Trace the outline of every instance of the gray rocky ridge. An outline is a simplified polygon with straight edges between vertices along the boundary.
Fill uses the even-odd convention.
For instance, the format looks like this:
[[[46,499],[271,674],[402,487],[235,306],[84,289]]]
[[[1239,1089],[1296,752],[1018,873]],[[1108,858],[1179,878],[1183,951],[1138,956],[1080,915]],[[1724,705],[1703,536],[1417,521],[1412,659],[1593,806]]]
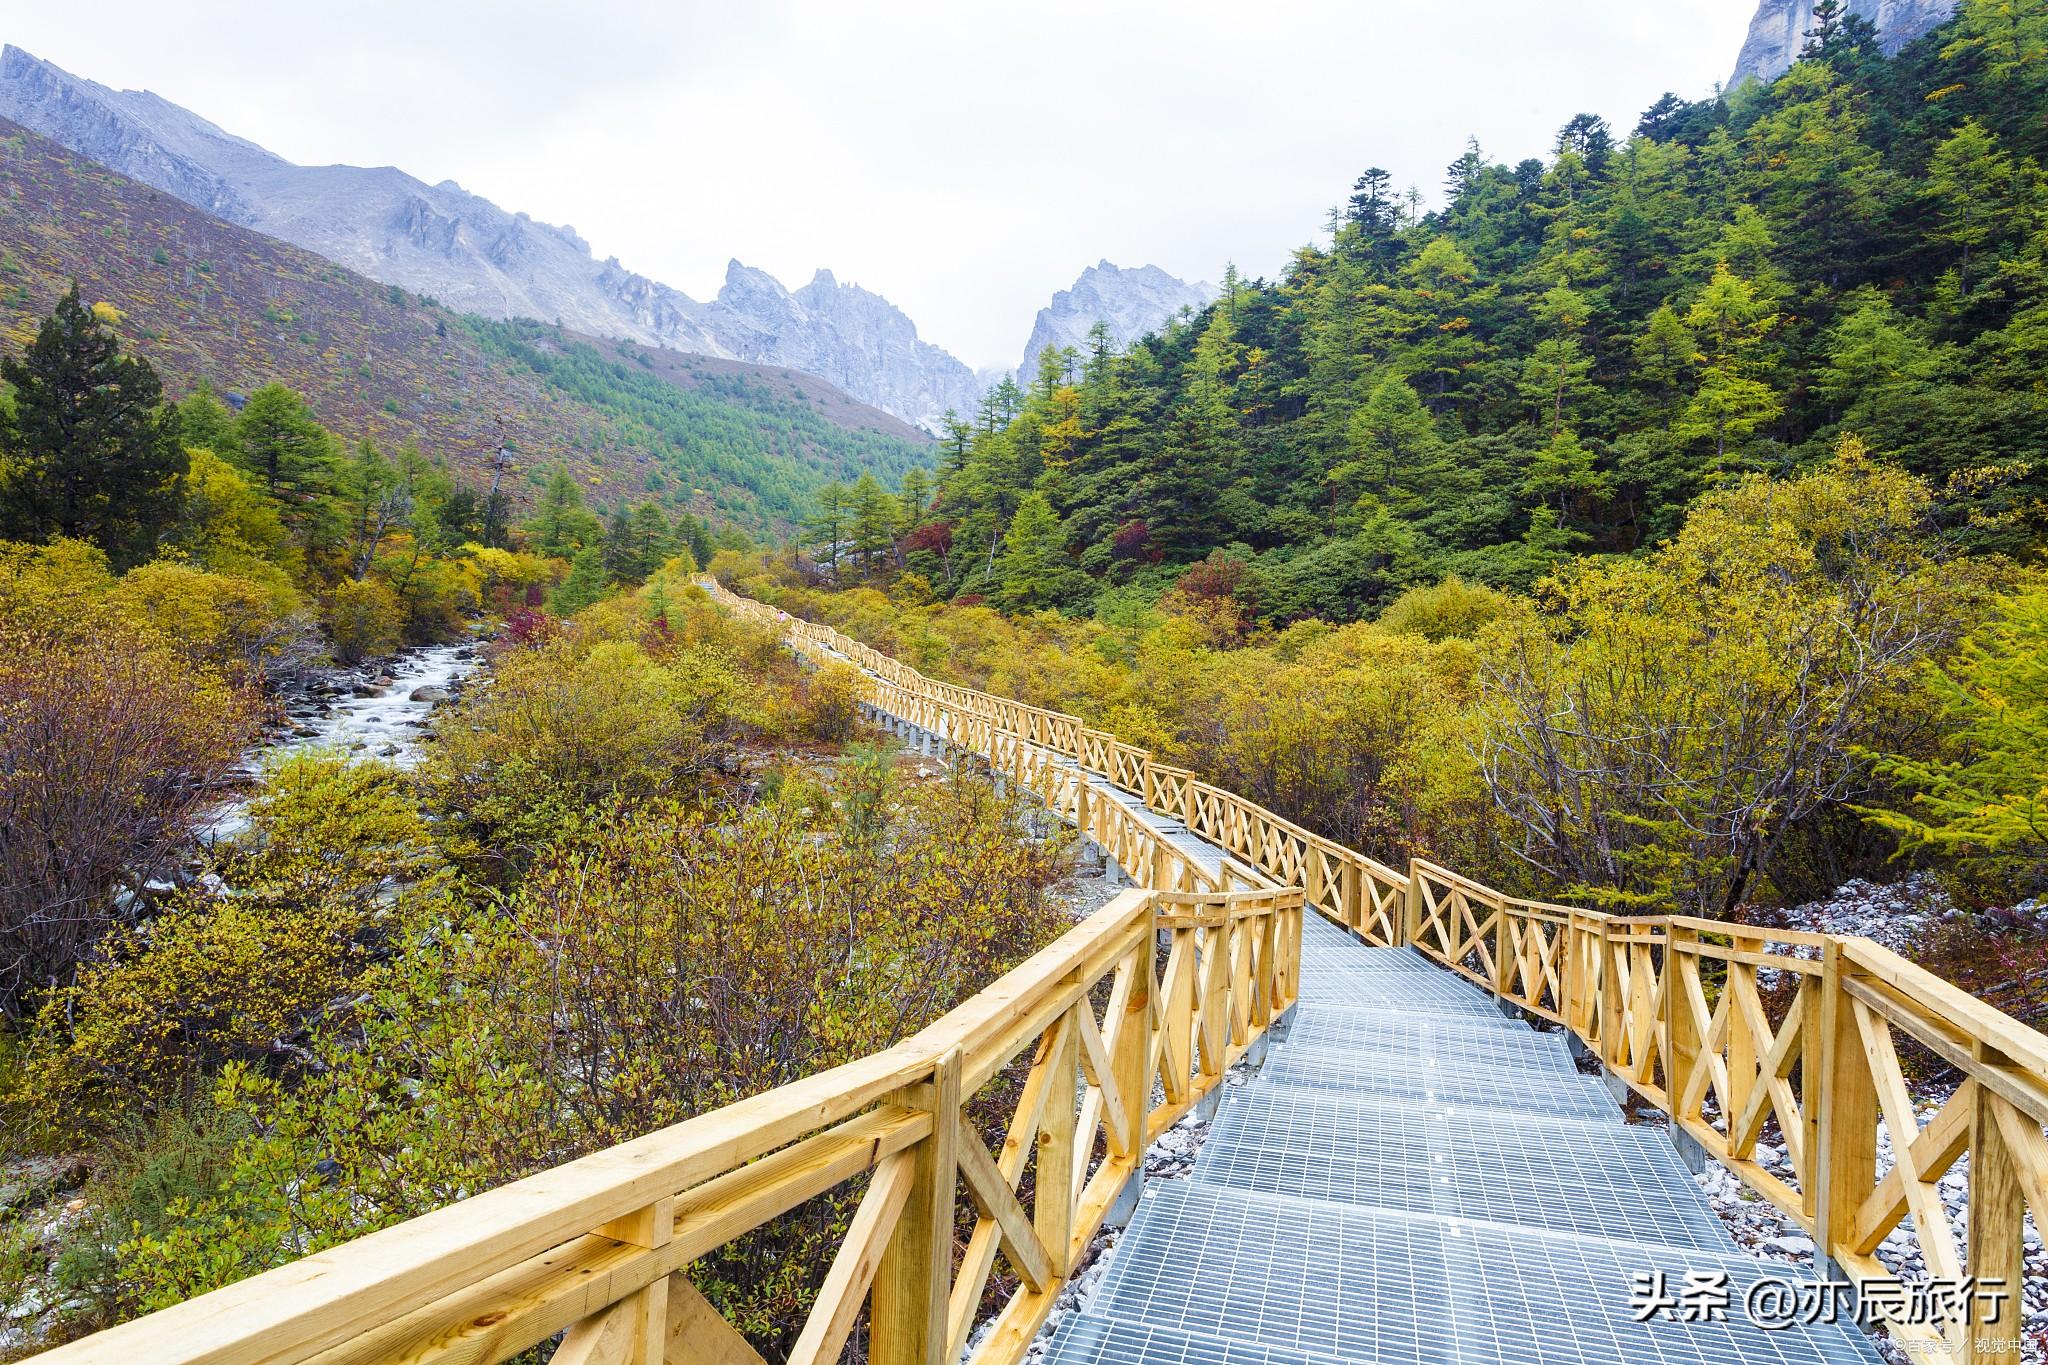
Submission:
[[[1184,307],[1199,309],[1217,296],[1217,288],[1205,282],[1187,283],[1150,264],[1135,268],[1120,268],[1105,259],[1083,271],[1072,287],[1055,293],[1048,306],[1039,311],[1017,372],[1020,382],[1028,383],[1035,375],[1041,355],[1048,346],[1071,347],[1086,356],[1089,332],[1097,321],[1107,324],[1113,345],[1120,349],[1160,326]]]
[[[1750,76],[1768,82],[1794,65],[1806,41],[1805,35],[1813,26],[1814,0],[1761,0],[1729,83],[1731,88]],[[1870,21],[1879,32],[1884,51],[1890,53],[1939,26],[1953,14],[1957,0],[1848,0],[1847,11]]]
[[[982,388],[970,367],[919,337],[911,320],[880,295],[837,283],[827,271],[792,293],[766,274],[734,262],[718,298],[706,304],[625,267],[615,258],[598,259],[572,227],[545,224],[466,191],[452,180],[430,185],[393,167],[298,166],[150,92],[112,90],[10,46],[0,49],[0,114],[70,149],[222,218],[292,243],[373,278],[491,318],[530,317],[590,334],[806,371],[832,383],[857,399],[932,430],[948,407],[970,412]]]

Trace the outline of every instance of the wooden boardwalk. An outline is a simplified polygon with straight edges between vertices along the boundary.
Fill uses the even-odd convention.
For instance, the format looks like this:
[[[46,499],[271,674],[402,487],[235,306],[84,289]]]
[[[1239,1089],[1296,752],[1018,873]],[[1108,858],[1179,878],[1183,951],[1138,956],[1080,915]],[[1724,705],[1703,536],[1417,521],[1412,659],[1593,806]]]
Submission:
[[[49,1365],[492,1365],[557,1339],[552,1365],[764,1365],[689,1273],[702,1257],[832,1191],[854,1208],[787,1361],[836,1361],[861,1322],[869,1365],[1123,1365],[1127,1362],[1604,1365],[1608,1362],[1875,1361],[1872,1343],[1847,1324],[1789,1322],[1826,1304],[1812,1279],[1748,1258],[1729,1239],[1661,1129],[1622,1121],[1617,1095],[1665,1113],[1669,1131],[1813,1238],[1833,1273],[1883,1312],[1890,1341],[1927,1365],[2018,1359],[2029,1220],[2048,1220],[2048,1038],[1869,940],[1669,916],[1626,916],[1509,895],[1419,857],[1399,869],[1330,840],[1080,718],[929,678],[863,643],[705,583],[705,592],[819,661],[848,660],[867,672],[862,700],[908,738],[979,765],[1102,848],[1135,884],[933,1023],[890,1047],[291,1262],[48,1352]],[[1208,1141],[1188,1178],[1144,1182],[1145,1147],[1200,1106],[1213,1107]],[[1039,1339],[1104,1226],[1126,1225],[1112,1267],[1085,1308]],[[1963,1078],[1946,1102],[1917,1113],[1900,1049],[1924,1048]],[[1967,1222],[1945,1213],[1943,1187],[1966,1186]]]
[[[1735,1244],[1662,1129],[1630,1124],[1605,1084],[1579,1070],[1560,1032],[1541,1032],[1503,1012],[1492,996],[1408,948],[1372,947],[1327,919],[1304,917],[1299,1001],[1273,1028],[1254,1081],[1216,1090],[1215,1124],[1190,1177],[1144,1187],[1109,1273],[1083,1311],[1060,1324],[1048,1358],[1052,1365],[1312,1365],[1438,1365],[1449,1362],[1603,1365],[1610,1362],[1876,1363],[1879,1357],[1842,1304],[1839,1323],[1758,1325],[1747,1310],[1752,1285],[1771,1277],[1812,1299],[1821,1291],[1811,1271],[1760,1261]],[[1112,801],[1213,877],[1231,856],[1101,776],[1063,759],[1095,799]],[[900,738],[936,752],[940,736],[876,708],[871,715]],[[1647,1322],[1635,1317],[1659,1279],[1676,1306]],[[1689,1305],[1709,1320],[1678,1320]]]

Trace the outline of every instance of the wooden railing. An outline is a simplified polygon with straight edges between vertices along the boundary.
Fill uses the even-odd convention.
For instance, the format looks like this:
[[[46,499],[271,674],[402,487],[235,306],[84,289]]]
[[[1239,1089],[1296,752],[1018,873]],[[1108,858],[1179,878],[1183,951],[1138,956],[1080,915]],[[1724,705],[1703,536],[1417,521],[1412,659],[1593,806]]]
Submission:
[[[1565,1027],[1640,1100],[1668,1113],[1673,1127],[1806,1231],[1835,1270],[1881,1305],[1898,1305],[1907,1288],[1877,1250],[1906,1221],[1930,1279],[1999,1282],[2005,1293],[1953,1300],[1927,1324],[1887,1312],[1891,1334],[1919,1357],[1943,1362],[2018,1358],[2026,1213],[2048,1232],[2048,1039],[1865,938],[1774,930],[1675,916],[1622,916],[1506,895],[1420,858],[1400,873],[1069,717],[934,681],[841,634],[712,588],[733,609],[780,624],[819,657],[843,657],[892,685],[884,709],[931,730],[933,717],[970,714],[1029,735],[1230,852],[1269,883],[1300,888],[1306,903],[1373,945],[1409,947],[1493,994],[1502,1004]],[[1902,1037],[1958,1075],[1961,1083],[1929,1118],[1917,1114],[1897,1039]],[[1960,1237],[1940,1198],[1943,1177],[1968,1170],[1968,1232]],[[1896,1158],[1880,1170],[1881,1130]]]
[[[1680,917],[1626,917],[1507,896],[1420,859],[1400,874],[1066,715],[931,680],[848,637],[705,585],[730,610],[772,624],[807,655],[853,662],[871,677],[866,703],[971,755],[1081,829],[1144,887],[1127,892],[937,1023],[896,1047],[498,1189],[48,1353],[52,1363],[497,1362],[562,1332],[559,1365],[758,1360],[689,1279],[690,1262],[811,1199],[864,1182],[862,1194],[791,1360],[833,1360],[866,1309],[868,1357],[880,1365],[948,1365],[1018,1361],[1096,1231],[1142,1171],[1142,1147],[1220,1083],[1226,1070],[1298,996],[1303,908],[1309,905],[1372,945],[1410,947],[1529,1015],[1562,1024],[1626,1087],[1793,1220],[1864,1294],[1891,1303],[1901,1284],[1878,1248],[1908,1218],[1930,1277],[1970,1274],[2008,1292],[1959,1300],[1926,1325],[1891,1315],[1891,1333],[1927,1361],[2016,1359],[2026,1215],[2048,1224],[2048,1039],[1866,939],[1769,930]],[[1955,1070],[1961,1086],[1924,1123],[1915,1112],[1898,1037]],[[1082,775],[1090,773],[1232,854],[1212,872]],[[1938,1186],[1968,1156],[1969,1232],[1958,1239]],[[999,1133],[968,1121],[970,1100],[1013,1095]],[[955,1219],[972,1215],[965,1248],[955,1246]],[[1881,1129],[1898,1159],[1880,1170]]]
[[[506,1186],[47,1353],[51,1362],[497,1362],[563,1331],[556,1365],[758,1359],[687,1278],[689,1263],[800,1204],[865,1178],[865,1189],[790,1360],[834,1360],[869,1298],[868,1353],[876,1362],[956,1361],[975,1325],[999,1257],[1015,1280],[972,1360],[1016,1361],[1118,1197],[1140,1173],[1144,1146],[1202,1097],[1296,994],[1300,896],[1264,891],[1217,895],[1132,889],[917,1036],[890,1049]],[[984,1094],[1016,1096],[998,1134],[969,1123],[968,1102]],[[956,1268],[956,1209],[962,1188],[973,1209],[972,1231]],[[1029,1207],[1016,1191],[1029,1170]]]

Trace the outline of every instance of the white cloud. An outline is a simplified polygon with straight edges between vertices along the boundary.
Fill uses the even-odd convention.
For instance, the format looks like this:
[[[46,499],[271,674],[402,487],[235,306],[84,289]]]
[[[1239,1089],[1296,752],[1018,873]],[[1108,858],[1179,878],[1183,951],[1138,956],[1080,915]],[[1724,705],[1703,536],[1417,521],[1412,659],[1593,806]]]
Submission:
[[[705,298],[734,255],[798,285],[820,266],[891,297],[935,340],[974,364],[1014,364],[1037,307],[1099,257],[1214,280],[1229,259],[1251,274],[1274,274],[1368,164],[1432,195],[1469,134],[1497,158],[1540,155],[1566,118],[1591,109],[1625,130],[1664,89],[1699,97],[1731,67],[1752,8],[1748,0],[1473,0],[1457,4],[1267,0],[1261,5],[1055,0],[1029,7],[915,0],[863,5],[790,0],[727,4],[587,0],[581,4],[364,0],[346,10],[215,0],[180,6],[113,0],[90,6],[35,5],[7,20],[1,37],[103,84],[149,88],[297,161],[395,164],[429,181],[445,178],[543,220],[572,223],[599,253]]]

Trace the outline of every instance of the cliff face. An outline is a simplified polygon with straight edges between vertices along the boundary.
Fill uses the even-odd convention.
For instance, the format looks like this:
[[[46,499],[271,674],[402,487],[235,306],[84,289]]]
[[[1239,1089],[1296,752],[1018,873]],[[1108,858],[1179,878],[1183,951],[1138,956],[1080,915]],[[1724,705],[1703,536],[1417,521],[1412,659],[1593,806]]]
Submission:
[[[1813,0],[1761,0],[1729,83],[1731,87],[1752,76],[1768,82],[1792,67],[1805,43],[1805,33],[1812,28]],[[1892,52],[1946,22],[1955,10],[1956,0],[1849,0],[1848,12],[1869,20],[1878,30],[1885,52]]]
[[[599,336],[805,370],[898,417],[931,425],[948,406],[969,411],[980,390],[969,367],[919,337],[909,319],[878,295],[837,286],[826,273],[793,295],[766,274],[741,267],[714,303],[705,304],[609,259],[599,260],[573,228],[542,223],[469,193],[452,180],[430,185],[392,167],[297,166],[149,92],[116,91],[70,74],[15,47],[0,49],[0,114],[84,156],[214,215],[309,250],[361,274],[490,318],[528,317]]]
[[[1088,351],[1088,333],[1097,321],[1107,324],[1114,345],[1120,348],[1156,329],[1184,307],[1200,309],[1218,294],[1214,286],[1204,283],[1189,284],[1152,265],[1126,269],[1104,260],[1084,270],[1071,288],[1055,292],[1048,306],[1038,312],[1017,375],[1026,384],[1036,375],[1039,358],[1047,347],[1071,347],[1084,354]]]

